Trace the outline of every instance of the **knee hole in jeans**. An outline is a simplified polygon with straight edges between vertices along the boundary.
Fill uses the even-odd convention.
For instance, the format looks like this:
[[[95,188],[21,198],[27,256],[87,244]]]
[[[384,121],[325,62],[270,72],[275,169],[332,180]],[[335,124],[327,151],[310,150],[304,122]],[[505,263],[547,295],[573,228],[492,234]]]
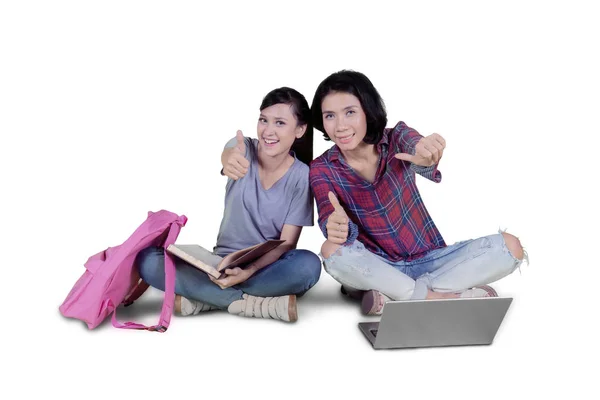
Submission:
[[[519,240],[516,236],[502,231],[502,235],[504,239],[506,246],[511,254],[518,260],[522,260],[524,256],[524,250]]]

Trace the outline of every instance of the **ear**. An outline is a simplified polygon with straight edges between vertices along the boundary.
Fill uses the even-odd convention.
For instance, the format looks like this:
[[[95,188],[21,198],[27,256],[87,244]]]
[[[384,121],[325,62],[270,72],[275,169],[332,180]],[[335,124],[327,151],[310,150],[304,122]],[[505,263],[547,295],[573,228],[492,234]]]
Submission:
[[[307,126],[306,124],[304,125],[298,125],[296,129],[295,135],[296,139],[300,139],[304,134],[306,131]]]

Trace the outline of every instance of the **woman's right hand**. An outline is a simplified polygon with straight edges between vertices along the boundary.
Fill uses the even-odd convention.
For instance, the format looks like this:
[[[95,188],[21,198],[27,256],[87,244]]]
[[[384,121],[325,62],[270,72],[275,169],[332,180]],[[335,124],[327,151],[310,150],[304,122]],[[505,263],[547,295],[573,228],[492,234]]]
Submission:
[[[327,225],[326,223],[327,236],[327,240],[336,244],[343,244],[346,242],[348,235],[348,225],[349,219],[343,207],[341,206],[334,193],[330,191],[328,194],[329,199],[335,211],[329,215]]]
[[[246,148],[242,131],[238,130],[236,135],[237,143],[235,147],[225,149],[222,154],[221,159],[223,170],[223,174],[236,181],[247,174],[249,165],[249,161],[245,158]]]

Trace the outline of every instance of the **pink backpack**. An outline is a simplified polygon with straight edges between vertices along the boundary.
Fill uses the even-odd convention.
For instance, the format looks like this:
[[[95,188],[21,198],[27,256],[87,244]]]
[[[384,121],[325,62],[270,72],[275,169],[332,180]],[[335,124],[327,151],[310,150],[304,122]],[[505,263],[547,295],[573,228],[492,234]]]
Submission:
[[[135,263],[135,258],[140,251],[149,246],[161,246],[165,248],[174,243],[181,229],[187,223],[187,218],[165,210],[154,212],[148,212],[148,217],[125,242],[118,246],[108,248],[90,257],[85,264],[85,271],[75,284],[59,309],[63,316],[83,320],[91,330],[96,327],[112,312],[112,325],[118,328],[141,329],[163,332],[168,328],[173,310],[175,294],[175,266],[171,255],[165,251],[165,288],[163,306],[158,325],[148,326],[131,322],[119,323],[116,318],[116,308],[121,304],[128,306],[144,293],[148,286],[139,276]]]

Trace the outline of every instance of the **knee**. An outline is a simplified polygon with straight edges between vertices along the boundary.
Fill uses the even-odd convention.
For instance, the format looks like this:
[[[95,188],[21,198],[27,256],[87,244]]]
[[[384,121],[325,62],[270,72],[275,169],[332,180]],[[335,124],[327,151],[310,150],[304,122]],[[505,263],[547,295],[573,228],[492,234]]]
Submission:
[[[309,281],[313,284],[317,282],[320,276],[321,268],[321,262],[318,256],[312,252],[307,250],[296,250],[296,262],[294,262],[294,269],[296,273],[300,276],[302,280]]]
[[[164,275],[164,255],[163,248],[159,247],[148,247],[139,252],[136,257],[136,265],[140,276],[146,283],[154,282],[155,278]]]
[[[321,253],[323,257],[323,258],[327,259],[337,251],[341,246],[341,245],[333,243],[328,240],[323,243],[323,244],[321,248]]]
[[[518,238],[511,234],[505,232],[501,232],[503,237],[506,245],[511,254],[517,259],[522,260],[524,255],[524,251],[522,246]]]

